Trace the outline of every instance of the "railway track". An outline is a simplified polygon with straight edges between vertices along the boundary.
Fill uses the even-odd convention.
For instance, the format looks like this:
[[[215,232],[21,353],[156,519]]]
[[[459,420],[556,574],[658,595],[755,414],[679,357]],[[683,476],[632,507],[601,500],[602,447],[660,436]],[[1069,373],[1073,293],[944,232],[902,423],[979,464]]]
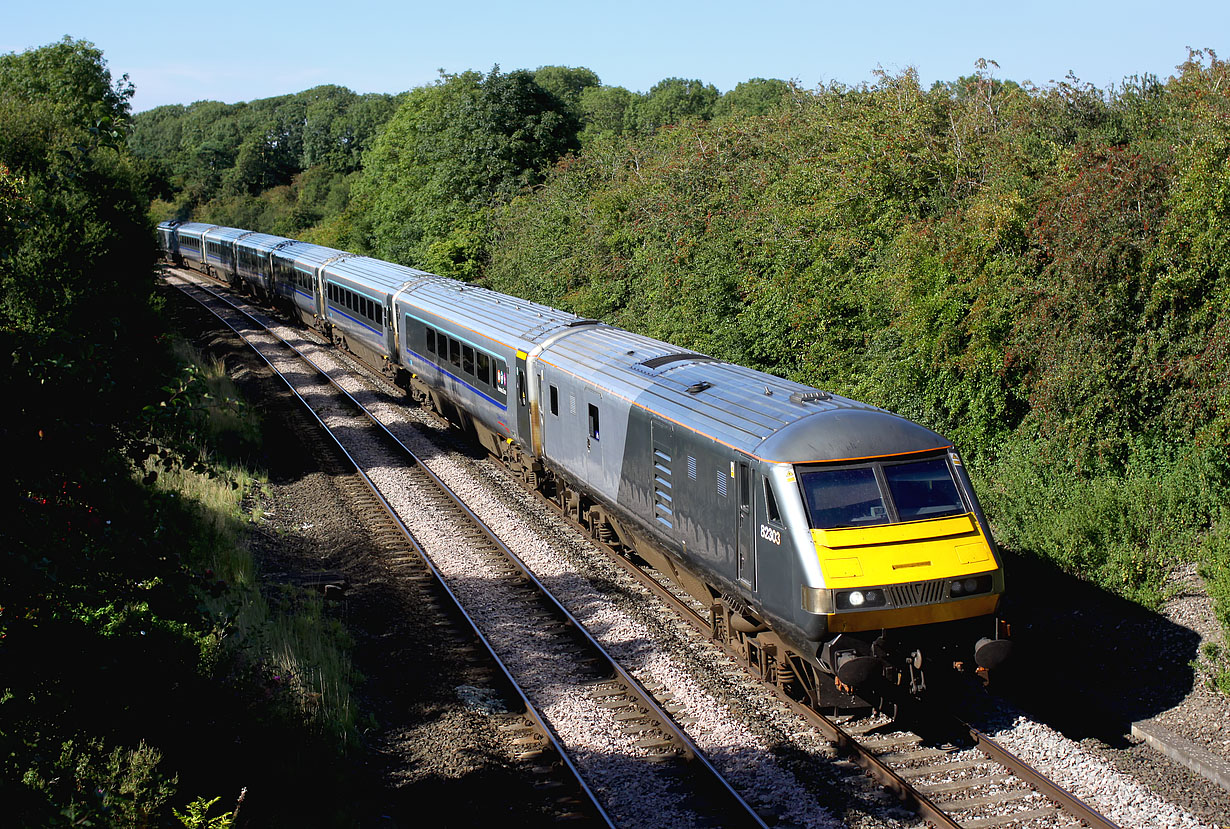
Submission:
[[[886,718],[828,717],[768,684],[781,700],[833,742],[847,757],[902,802],[933,825],[945,829],[971,829],[1084,826],[1094,829],[1118,829],[1116,824],[982,732],[959,719],[939,714],[934,723],[946,737],[941,745],[915,732],[903,729]],[[697,602],[648,565],[635,562],[608,547],[609,556],[701,633],[712,638],[713,618]],[[587,530],[551,499],[541,498],[542,503],[581,532]],[[722,645],[725,650],[760,680],[758,672],[737,649]]]
[[[328,377],[290,342],[275,341],[265,327],[212,291],[203,297],[204,277],[177,274],[170,280],[213,310],[276,369],[285,359],[283,348],[296,352],[291,367],[278,371],[357,471],[353,492],[374,524],[391,563],[409,579],[422,579],[430,571],[467,620],[522,702],[520,717],[508,725],[527,762],[558,774],[567,769],[580,796],[562,801],[558,817],[627,825],[667,819],[680,826],[765,826],[762,819],[709,762],[672,718],[669,697],[657,698],[609,656],[530,571],[466,505],[355,399],[334,384],[340,395],[320,389],[319,381],[301,369],[304,361]],[[561,718],[578,716],[591,722],[579,731],[570,724],[567,738],[556,725]]]

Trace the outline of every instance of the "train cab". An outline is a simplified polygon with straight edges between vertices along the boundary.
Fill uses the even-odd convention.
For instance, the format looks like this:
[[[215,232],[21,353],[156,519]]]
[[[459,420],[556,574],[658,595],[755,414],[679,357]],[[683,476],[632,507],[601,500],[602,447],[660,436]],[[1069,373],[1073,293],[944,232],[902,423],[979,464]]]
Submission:
[[[800,608],[791,626],[816,645],[817,662],[847,687],[856,688],[898,673],[901,665],[914,665],[921,683],[923,663],[962,662],[988,669],[999,667],[1009,655],[1009,642],[999,637],[995,614],[1005,587],[1002,563],[958,453],[941,437],[919,425],[880,409],[820,413],[780,432],[762,451],[772,456],[793,455],[791,464],[777,464],[773,474],[803,567]],[[825,436],[823,448],[805,436],[812,430]],[[862,447],[881,447],[875,456]]]

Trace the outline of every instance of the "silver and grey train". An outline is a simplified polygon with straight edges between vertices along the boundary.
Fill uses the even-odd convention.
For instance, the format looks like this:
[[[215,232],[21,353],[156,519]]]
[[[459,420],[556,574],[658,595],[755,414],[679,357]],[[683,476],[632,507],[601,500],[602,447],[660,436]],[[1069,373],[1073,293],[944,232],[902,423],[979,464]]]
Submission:
[[[983,672],[999,667],[1012,650],[998,611],[1004,588],[1003,565],[957,450],[939,434],[887,411],[501,293],[380,260],[270,235],[208,224],[165,222],[157,229],[165,256],[280,306],[400,384],[410,396],[472,434],[489,452],[615,549],[647,560],[710,608],[714,634],[735,647],[763,677],[817,706],[878,704],[903,692],[919,694],[937,670]]]

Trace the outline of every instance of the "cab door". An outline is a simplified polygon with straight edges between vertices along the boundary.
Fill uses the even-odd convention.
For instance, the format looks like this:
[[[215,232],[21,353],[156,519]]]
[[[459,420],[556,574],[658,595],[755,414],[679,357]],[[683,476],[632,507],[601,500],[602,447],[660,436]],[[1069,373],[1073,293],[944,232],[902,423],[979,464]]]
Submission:
[[[736,469],[736,578],[751,590],[756,591],[756,565],[755,516],[752,506],[751,470],[748,463],[740,461],[735,463]]]

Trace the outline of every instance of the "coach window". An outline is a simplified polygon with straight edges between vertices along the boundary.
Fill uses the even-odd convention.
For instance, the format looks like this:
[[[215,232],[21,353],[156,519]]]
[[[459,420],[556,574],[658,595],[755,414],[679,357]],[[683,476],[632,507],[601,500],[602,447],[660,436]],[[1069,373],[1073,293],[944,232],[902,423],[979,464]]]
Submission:
[[[459,341],[449,338],[449,359],[451,364],[456,367],[460,367],[461,363],[461,347]]]
[[[492,385],[490,370],[490,359],[487,354],[480,351],[476,353],[477,379],[482,383],[488,386]]]
[[[599,410],[595,405],[589,403],[588,408],[589,436],[595,440],[600,440]]]
[[[472,347],[468,345],[463,345],[462,350],[462,372],[473,377],[474,373],[474,351]]]
[[[425,349],[428,354],[434,355],[436,351],[436,332],[431,328],[429,327],[425,329],[426,335],[426,342]]]
[[[558,416],[558,390],[556,386],[552,385],[549,387],[550,403],[550,410],[552,415]]]

